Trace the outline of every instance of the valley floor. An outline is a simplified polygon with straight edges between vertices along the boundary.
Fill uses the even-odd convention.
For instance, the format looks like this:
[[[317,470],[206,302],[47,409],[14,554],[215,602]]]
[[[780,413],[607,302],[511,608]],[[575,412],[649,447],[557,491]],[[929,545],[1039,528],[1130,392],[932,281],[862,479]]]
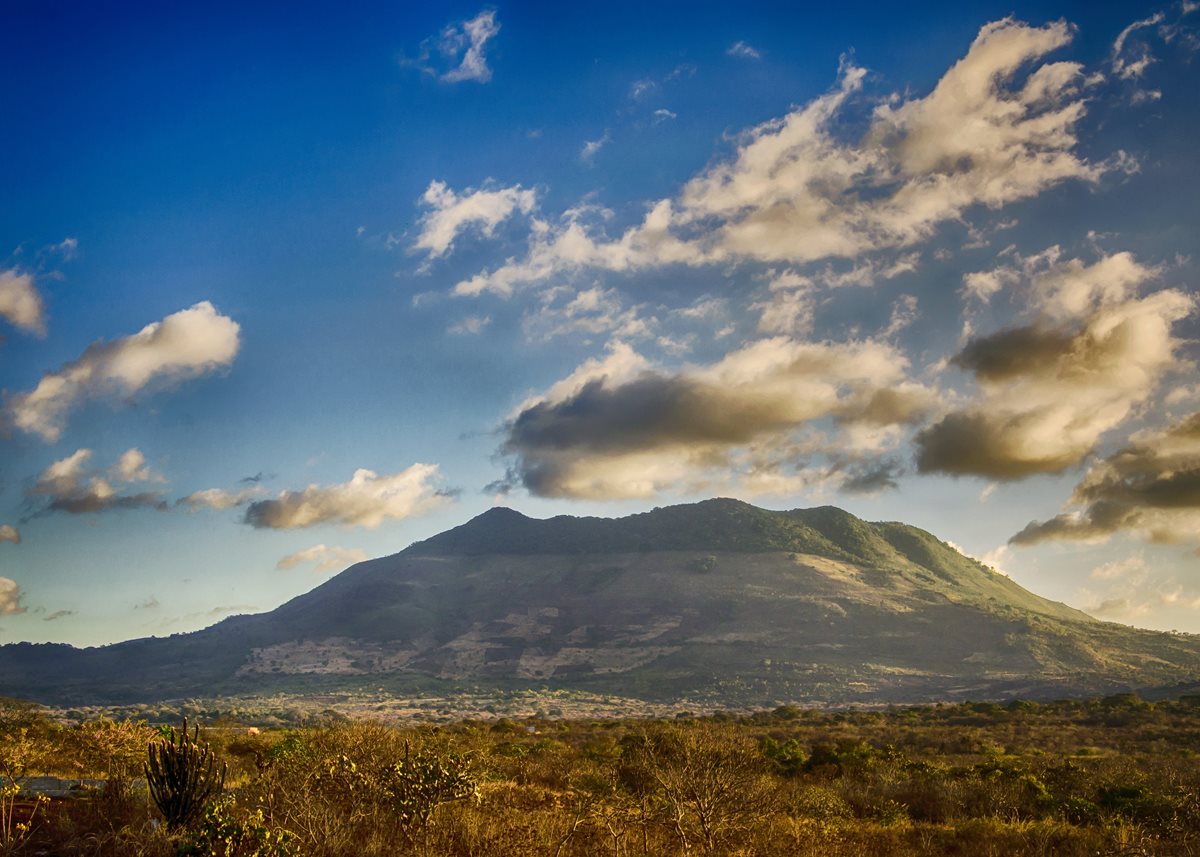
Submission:
[[[369,857],[373,855],[717,855],[1192,855],[1200,852],[1200,696],[1151,703],[1123,694],[1088,701],[981,703],[828,711],[784,707],[749,713],[595,718],[489,715],[440,723],[387,723],[319,708],[321,700],[289,726],[254,728],[228,715],[205,716],[197,739],[228,767],[221,798],[185,824],[171,830],[140,779],[148,745],[169,733],[138,720],[97,719],[82,711],[54,713],[12,701],[0,706],[0,764],[17,787],[35,774],[108,781],[109,787],[84,789],[74,799],[37,800],[31,788],[0,787],[0,843],[5,853],[52,855],[207,855],[211,857]],[[145,711],[154,719],[179,712]]]

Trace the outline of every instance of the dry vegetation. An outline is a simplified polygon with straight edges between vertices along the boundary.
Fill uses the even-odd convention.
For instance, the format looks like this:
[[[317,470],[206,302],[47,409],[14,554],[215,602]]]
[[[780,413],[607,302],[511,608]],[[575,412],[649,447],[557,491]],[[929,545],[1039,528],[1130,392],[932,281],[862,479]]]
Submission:
[[[227,857],[418,855],[849,855],[994,855],[1197,854],[1200,845],[1200,697],[1151,704],[1122,695],[1085,702],[938,705],[873,711],[811,711],[785,706],[763,713],[663,720],[463,720],[451,724],[400,726],[332,718],[295,728],[251,730],[225,722],[202,727],[199,737],[228,768],[222,795],[186,825],[165,825],[142,779],[148,745],[170,731],[133,721],[56,722],[34,706],[10,701],[0,707],[0,769],[11,786],[0,789],[0,853],[50,855],[221,855]],[[16,788],[38,774],[107,781],[71,800],[34,800]]]

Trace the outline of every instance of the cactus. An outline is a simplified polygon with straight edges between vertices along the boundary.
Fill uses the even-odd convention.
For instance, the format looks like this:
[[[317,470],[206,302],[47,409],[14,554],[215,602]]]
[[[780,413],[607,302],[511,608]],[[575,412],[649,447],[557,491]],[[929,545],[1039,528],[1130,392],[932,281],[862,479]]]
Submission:
[[[181,734],[172,727],[163,740],[152,742],[148,748],[148,760],[144,768],[151,796],[164,818],[168,828],[177,829],[186,826],[198,818],[208,803],[222,791],[228,766],[222,764],[218,770],[215,754],[207,744],[201,746],[198,740],[198,725],[189,739],[187,720],[185,716]]]

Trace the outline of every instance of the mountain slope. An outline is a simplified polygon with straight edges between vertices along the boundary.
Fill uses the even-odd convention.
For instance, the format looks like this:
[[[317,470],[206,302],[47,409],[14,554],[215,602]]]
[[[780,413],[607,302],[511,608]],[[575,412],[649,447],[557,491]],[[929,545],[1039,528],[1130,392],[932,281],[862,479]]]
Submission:
[[[361,563],[269,613],[232,618],[196,633],[79,651],[67,646],[11,646],[0,648],[0,679],[6,691],[53,700],[122,699],[319,686],[391,686],[402,692],[407,680],[495,687],[543,685],[663,699],[690,696],[720,702],[910,700],[967,694],[975,697],[1080,693],[1193,679],[1200,674],[1200,640],[1102,623],[1074,609],[1036,596],[920,529],[897,523],[867,523],[833,506],[775,513],[733,500],[714,500],[615,519],[559,517],[541,521],[498,508],[392,556]]]

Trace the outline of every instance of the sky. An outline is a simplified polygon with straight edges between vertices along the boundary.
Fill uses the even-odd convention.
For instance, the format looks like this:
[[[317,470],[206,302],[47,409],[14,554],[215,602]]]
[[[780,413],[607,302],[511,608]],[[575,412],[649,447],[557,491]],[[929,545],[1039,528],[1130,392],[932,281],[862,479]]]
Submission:
[[[363,558],[387,555],[501,504],[531,515],[620,515],[723,495],[777,510],[833,504],[869,520],[900,520],[926,529],[1035,592],[1113,621],[1200,634],[1200,262],[1200,3],[642,4],[143,4],[6,2],[0,88],[7,126],[0,138],[0,641],[55,641],[86,645],[194,630],[232,614],[270,610]]]

